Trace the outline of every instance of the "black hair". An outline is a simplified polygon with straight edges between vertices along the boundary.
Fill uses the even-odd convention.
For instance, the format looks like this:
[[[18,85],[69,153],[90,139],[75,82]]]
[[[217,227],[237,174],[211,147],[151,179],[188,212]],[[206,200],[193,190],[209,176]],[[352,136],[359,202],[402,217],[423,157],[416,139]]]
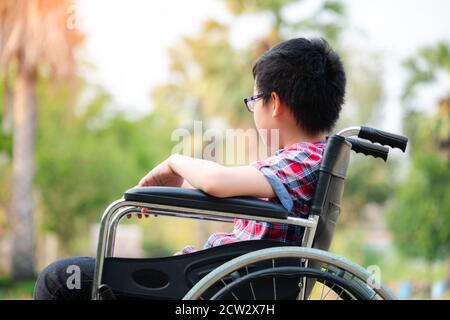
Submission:
[[[282,102],[286,104],[293,114],[298,124],[302,129],[311,134],[329,132],[334,126],[339,117],[345,95],[346,76],[342,62],[338,55],[324,39],[320,38],[309,39],[303,38],[295,38],[280,43],[269,49],[258,59],[253,67],[253,76],[256,81],[256,87],[263,96],[264,103],[268,102],[272,92],[276,92]]]

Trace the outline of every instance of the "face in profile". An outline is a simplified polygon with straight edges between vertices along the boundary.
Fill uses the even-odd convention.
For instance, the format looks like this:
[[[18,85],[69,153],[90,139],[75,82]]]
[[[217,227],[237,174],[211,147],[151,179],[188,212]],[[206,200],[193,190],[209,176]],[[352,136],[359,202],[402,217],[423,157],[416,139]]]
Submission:
[[[265,104],[262,94],[255,84],[253,91],[253,97],[257,97],[251,102],[251,106],[253,111],[253,117],[255,125],[258,131],[258,133],[265,145],[271,148],[274,141],[278,143],[278,139],[274,139],[274,134],[277,135],[279,129],[275,119],[272,115],[273,107],[273,100],[271,96]]]

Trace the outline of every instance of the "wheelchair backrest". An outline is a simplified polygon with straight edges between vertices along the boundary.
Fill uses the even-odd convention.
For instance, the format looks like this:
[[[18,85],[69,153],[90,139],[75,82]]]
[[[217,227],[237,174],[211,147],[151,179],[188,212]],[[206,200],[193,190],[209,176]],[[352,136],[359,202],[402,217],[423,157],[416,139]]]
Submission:
[[[340,213],[341,203],[344,190],[344,184],[350,159],[351,145],[344,137],[337,135],[330,136],[327,142],[321,163],[318,180],[312,201],[310,214],[319,215],[319,220],[312,247],[318,249],[327,251],[331,244],[332,238],[337,220]]]

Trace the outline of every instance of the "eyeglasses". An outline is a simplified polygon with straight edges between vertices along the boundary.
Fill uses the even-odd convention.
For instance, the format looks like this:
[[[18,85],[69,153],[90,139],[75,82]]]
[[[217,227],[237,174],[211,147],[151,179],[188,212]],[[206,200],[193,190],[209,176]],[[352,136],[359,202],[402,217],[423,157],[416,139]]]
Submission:
[[[253,113],[256,104],[256,100],[261,99],[259,98],[263,97],[263,93],[262,93],[249,97],[245,98],[244,101],[245,104],[248,111]]]

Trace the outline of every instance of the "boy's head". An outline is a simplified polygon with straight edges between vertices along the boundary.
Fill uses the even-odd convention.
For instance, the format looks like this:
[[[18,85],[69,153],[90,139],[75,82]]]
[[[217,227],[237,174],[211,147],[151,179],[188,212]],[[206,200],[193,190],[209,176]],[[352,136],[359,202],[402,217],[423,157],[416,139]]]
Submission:
[[[254,100],[254,120],[258,129],[279,129],[281,134],[284,126],[288,127],[290,123],[305,134],[311,136],[327,133],[332,129],[339,117],[345,94],[346,77],[342,63],[339,57],[324,39],[313,39],[297,38],[282,42],[268,50],[258,59],[253,67],[253,75],[255,79],[254,95],[261,94],[261,98]]]

